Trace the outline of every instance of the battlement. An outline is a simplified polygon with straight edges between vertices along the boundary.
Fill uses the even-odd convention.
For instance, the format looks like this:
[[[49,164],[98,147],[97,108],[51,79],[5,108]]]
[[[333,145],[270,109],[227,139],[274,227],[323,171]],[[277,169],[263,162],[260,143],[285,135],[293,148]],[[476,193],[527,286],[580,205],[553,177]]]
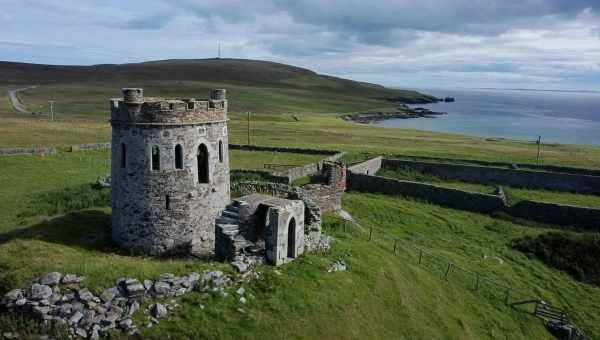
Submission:
[[[194,98],[178,99],[144,97],[143,89],[137,88],[122,88],[123,98],[114,98],[110,100],[111,108],[111,120],[112,124],[167,125],[194,124],[227,121],[227,102],[225,89],[214,89],[210,91],[210,99],[198,100]]]

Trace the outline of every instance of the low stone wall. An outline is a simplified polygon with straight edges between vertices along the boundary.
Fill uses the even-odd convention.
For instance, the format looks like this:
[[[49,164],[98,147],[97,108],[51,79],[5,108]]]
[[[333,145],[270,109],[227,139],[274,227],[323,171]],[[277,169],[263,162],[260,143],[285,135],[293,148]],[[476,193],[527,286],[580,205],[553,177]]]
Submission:
[[[535,171],[510,169],[469,165],[421,162],[417,161],[385,159],[381,163],[384,168],[409,170],[429,174],[447,179],[486,184],[499,184],[517,187],[589,194],[600,195],[600,177],[596,176],[568,174],[562,173]]]
[[[533,220],[541,223],[575,227],[574,228],[597,232],[600,231],[600,209],[573,206],[542,202],[526,201],[522,201],[510,207],[508,211],[510,215],[521,218]]]
[[[348,171],[357,174],[375,175],[380,169],[382,165],[382,160],[383,160],[381,156],[379,156],[351,166],[348,169]]]
[[[0,148],[0,156],[26,155],[51,155],[56,154],[57,151],[55,147],[34,147],[30,148]]]
[[[251,175],[257,175],[271,182],[289,184],[290,182],[289,177],[276,175],[270,171],[260,170],[233,169],[229,171],[232,177],[239,174],[243,176],[244,174]]]
[[[290,147],[263,146],[251,145],[229,144],[229,149],[235,150],[256,151],[286,152],[291,153],[315,154],[322,155],[335,155],[341,152],[335,150],[317,149],[298,148]]]
[[[111,143],[86,143],[88,144],[83,144],[71,145],[69,150],[67,151],[73,152],[77,151],[96,150],[100,150],[111,149]]]
[[[574,174],[583,175],[600,176],[600,170],[552,165],[541,165],[526,163],[514,163],[500,162],[476,160],[457,159],[449,158],[432,157],[422,156],[396,155],[395,158],[409,159],[415,161],[422,161],[424,160],[434,162],[445,162],[457,164],[457,163],[470,164],[492,167],[502,167],[510,169],[515,166],[518,168],[538,170],[553,172]]]
[[[405,196],[452,208],[482,213],[491,213],[504,210],[505,206],[501,197],[487,194],[469,192],[453,189],[440,187],[428,184],[394,179],[351,172],[349,171],[348,176],[347,188],[354,191]]]

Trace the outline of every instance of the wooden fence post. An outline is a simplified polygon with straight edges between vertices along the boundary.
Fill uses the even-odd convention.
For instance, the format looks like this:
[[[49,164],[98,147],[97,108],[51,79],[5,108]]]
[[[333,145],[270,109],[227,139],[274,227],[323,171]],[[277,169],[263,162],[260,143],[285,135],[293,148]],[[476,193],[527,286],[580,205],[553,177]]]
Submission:
[[[418,264],[420,265],[422,261],[422,251],[423,250],[419,249],[419,257]]]
[[[480,275],[478,274],[476,274],[476,280],[475,287],[475,291],[478,291],[480,283]]]
[[[394,255],[396,255],[397,243],[398,240],[396,238],[394,241],[394,247],[393,251]]]
[[[369,237],[369,241],[373,240],[372,239],[373,227],[370,227]]]

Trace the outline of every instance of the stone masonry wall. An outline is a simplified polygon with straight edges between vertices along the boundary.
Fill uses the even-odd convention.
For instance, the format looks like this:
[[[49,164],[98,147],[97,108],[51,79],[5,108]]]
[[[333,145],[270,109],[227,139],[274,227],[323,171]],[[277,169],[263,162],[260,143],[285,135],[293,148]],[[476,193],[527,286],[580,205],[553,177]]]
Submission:
[[[31,148],[0,148],[0,156],[26,155],[51,155],[56,154],[57,151],[55,147],[35,147]]]
[[[405,181],[357,173],[348,171],[348,189],[354,191],[406,196],[430,202],[436,204],[452,208],[483,213],[490,213],[498,211],[503,211],[505,208],[503,200],[498,196],[478,193],[474,193],[453,189],[437,187],[433,185],[415,182]]]
[[[513,216],[536,221],[541,223],[568,226],[589,231],[600,232],[600,209],[572,206],[544,202],[522,201],[509,208],[509,213]]]
[[[571,192],[600,195],[600,177],[596,176],[569,174],[537,171],[520,170],[479,166],[423,162],[413,161],[384,159],[381,164],[385,168],[398,168],[421,172],[448,179],[485,184],[499,184],[527,188]]]
[[[383,157],[379,156],[354,165],[348,167],[348,171],[357,174],[375,175],[380,169],[382,165],[382,158]]]
[[[230,200],[229,183],[229,157],[227,149],[227,132],[226,123],[222,123],[172,126],[146,126],[113,124],[112,145],[112,215],[113,237],[121,246],[155,255],[178,251],[188,251],[192,249],[200,255],[210,255],[214,249],[214,229],[215,219]],[[200,144],[204,144],[209,152],[209,184],[199,183],[196,154]],[[151,148],[156,145],[160,150],[160,170],[151,170]],[[175,147],[178,143],[183,149],[183,169],[175,169]],[[120,167],[121,143],[126,146],[126,168]],[[219,141],[223,142],[223,162],[219,162]]]

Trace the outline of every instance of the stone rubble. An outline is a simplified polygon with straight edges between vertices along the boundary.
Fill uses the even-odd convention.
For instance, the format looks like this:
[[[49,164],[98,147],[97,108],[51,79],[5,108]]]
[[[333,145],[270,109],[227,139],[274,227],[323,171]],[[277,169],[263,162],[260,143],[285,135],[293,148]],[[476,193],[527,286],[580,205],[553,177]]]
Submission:
[[[133,278],[121,278],[116,281],[115,285],[104,290],[97,296],[84,287],[78,287],[84,278],[73,274],[49,273],[36,280],[28,289],[12,289],[0,299],[0,310],[28,314],[42,321],[48,325],[53,322],[67,325],[71,334],[77,337],[96,339],[105,336],[112,330],[119,330],[129,335],[138,334],[138,328],[132,320],[132,315],[140,309],[140,304],[149,299],[153,299],[180,296],[193,291],[220,293],[223,297],[228,294],[225,290],[233,284],[232,278],[220,271],[206,271],[201,274],[192,272],[182,276],[176,276],[170,273],[162,274],[157,281],[146,280],[142,282]],[[148,328],[168,316],[175,309],[181,307],[174,299],[169,304],[153,303],[144,311],[147,316]],[[242,281],[258,277],[258,273],[250,271],[240,277]],[[236,291],[242,304],[247,301],[244,297],[245,289],[241,288]],[[2,333],[3,338],[18,338],[18,333]]]
[[[332,263],[327,271],[330,272],[332,272],[347,271],[347,267],[346,262],[342,259],[338,259]]]

